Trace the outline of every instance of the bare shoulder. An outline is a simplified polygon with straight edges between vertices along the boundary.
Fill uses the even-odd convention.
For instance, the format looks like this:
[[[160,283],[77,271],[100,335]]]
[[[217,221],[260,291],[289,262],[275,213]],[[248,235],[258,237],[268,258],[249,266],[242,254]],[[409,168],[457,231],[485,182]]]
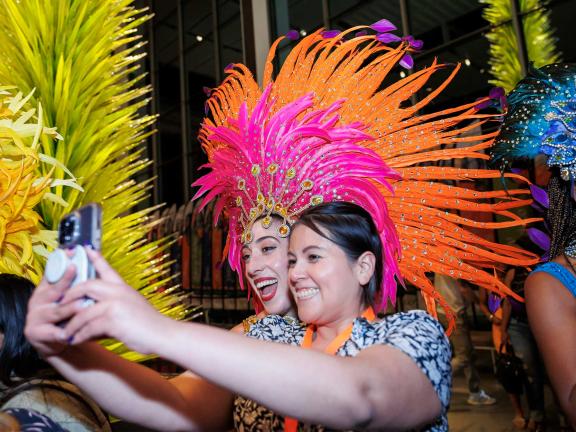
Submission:
[[[532,310],[539,309],[546,309],[550,308],[555,310],[569,308],[576,308],[576,300],[564,285],[555,277],[545,272],[536,272],[530,274],[526,280],[525,285],[525,295],[528,308]]]

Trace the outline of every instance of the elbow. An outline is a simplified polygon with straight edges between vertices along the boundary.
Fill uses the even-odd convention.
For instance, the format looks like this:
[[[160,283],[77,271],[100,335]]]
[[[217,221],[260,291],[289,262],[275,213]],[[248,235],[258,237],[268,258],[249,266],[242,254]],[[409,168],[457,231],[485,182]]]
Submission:
[[[376,416],[376,412],[374,402],[371,397],[371,390],[366,386],[362,386],[355,391],[349,393],[350,398],[347,404],[346,422],[348,423],[345,427],[346,429],[361,430],[368,428],[374,423]]]

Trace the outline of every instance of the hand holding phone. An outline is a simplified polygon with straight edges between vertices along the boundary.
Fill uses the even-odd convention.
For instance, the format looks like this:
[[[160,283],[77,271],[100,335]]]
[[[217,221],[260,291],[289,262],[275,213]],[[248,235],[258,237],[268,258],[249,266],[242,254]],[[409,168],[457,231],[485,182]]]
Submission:
[[[86,254],[85,246],[101,250],[101,232],[102,210],[98,204],[92,203],[78,209],[63,217],[60,223],[58,233],[59,247],[49,255],[45,270],[45,276],[48,282],[55,283],[62,278],[70,264],[75,264],[76,274],[71,286],[96,277],[95,271]],[[87,304],[93,304],[93,299],[86,299]]]

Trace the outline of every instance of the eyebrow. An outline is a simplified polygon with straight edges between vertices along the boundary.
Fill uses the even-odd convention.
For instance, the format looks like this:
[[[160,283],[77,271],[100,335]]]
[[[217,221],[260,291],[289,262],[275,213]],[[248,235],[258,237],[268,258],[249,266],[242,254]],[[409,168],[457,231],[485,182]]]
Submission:
[[[314,245],[310,245],[303,249],[304,254],[306,252],[307,252],[312,249],[318,249],[324,251],[326,250],[326,248],[319,246]]]
[[[278,238],[274,237],[276,236],[263,236],[259,238],[252,243],[257,244],[259,244],[265,240],[270,239],[276,241],[278,244],[279,242]],[[251,250],[250,246],[248,244],[244,244],[246,245],[243,245],[241,250],[242,250],[246,249]]]
[[[273,241],[279,242],[279,240],[274,236],[263,236],[254,241],[254,243],[260,243],[265,240],[270,239],[275,240]]]

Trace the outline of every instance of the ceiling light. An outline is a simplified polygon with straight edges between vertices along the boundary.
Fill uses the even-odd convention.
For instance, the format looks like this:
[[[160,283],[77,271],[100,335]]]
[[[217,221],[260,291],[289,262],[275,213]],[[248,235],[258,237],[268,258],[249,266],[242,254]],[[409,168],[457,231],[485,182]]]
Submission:
[[[464,63],[466,66],[470,66],[471,64],[471,63],[470,59],[466,58],[464,61]]]
[[[196,39],[198,42],[202,42],[203,40],[203,36],[201,35],[196,35]]]
[[[400,76],[401,78],[405,78],[406,77],[406,73],[404,71],[400,71]]]
[[[301,29],[300,32],[299,32],[302,37],[305,37],[307,35],[307,31],[303,29]]]

